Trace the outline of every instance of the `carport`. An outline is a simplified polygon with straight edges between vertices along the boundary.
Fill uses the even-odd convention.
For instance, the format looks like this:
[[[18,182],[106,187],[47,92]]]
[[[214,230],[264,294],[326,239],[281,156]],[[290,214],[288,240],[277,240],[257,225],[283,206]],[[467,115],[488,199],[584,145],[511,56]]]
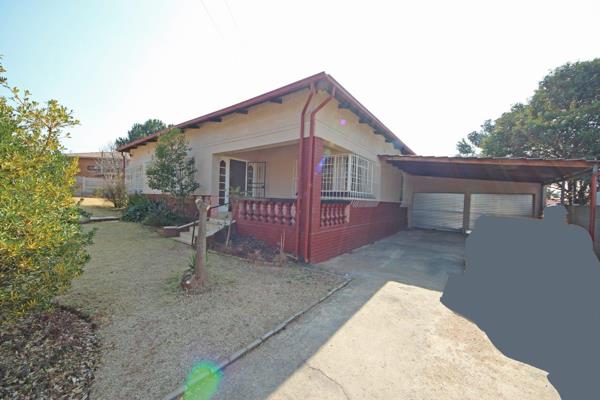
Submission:
[[[379,156],[404,172],[403,201],[409,208],[409,226],[416,227],[467,232],[472,229],[477,219],[482,215],[499,215],[537,218],[541,216],[545,203],[546,187],[551,184],[563,182],[574,179],[585,180],[593,178],[591,200],[595,205],[599,161],[585,160],[554,159],[441,157],[405,155]],[[588,229],[593,238],[595,221],[596,207],[590,207]]]

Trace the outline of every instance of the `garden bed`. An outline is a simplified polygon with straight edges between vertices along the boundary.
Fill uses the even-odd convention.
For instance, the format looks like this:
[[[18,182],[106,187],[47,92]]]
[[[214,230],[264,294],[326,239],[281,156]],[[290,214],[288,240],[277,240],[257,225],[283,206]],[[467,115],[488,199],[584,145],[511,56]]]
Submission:
[[[52,311],[35,314],[12,323],[5,323],[0,328],[0,398],[5,399],[72,398],[83,399],[88,398],[98,354],[98,341],[93,323],[67,310],[58,308]]]
[[[222,253],[233,255],[239,257],[255,262],[279,263],[280,253],[279,248],[249,236],[232,235],[232,237],[227,247],[222,241],[215,241],[212,247],[213,249]]]
[[[283,321],[316,301],[341,282],[341,278],[295,265],[287,267],[258,266],[239,258],[213,252],[208,254],[208,285],[199,295],[184,295],[178,285],[183,272],[187,269],[193,251],[190,247],[167,238],[163,238],[149,228],[136,223],[104,222],[96,225],[97,231],[90,251],[92,258],[83,275],[74,281],[72,289],[60,298],[60,302],[91,314],[99,325],[98,332],[101,339],[101,360],[92,389],[91,396],[96,399],[133,398],[160,398],[180,385],[193,366],[200,361],[217,361],[246,346]]]

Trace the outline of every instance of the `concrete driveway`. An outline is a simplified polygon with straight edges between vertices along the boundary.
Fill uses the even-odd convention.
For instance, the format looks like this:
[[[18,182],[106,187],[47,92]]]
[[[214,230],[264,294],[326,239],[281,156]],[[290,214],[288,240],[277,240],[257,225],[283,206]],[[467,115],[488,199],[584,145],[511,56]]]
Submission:
[[[227,368],[216,398],[223,399],[431,399],[559,399],[558,395],[545,378],[546,373],[503,356],[474,324],[454,314],[438,301],[449,273],[462,271],[463,265],[464,236],[453,233],[414,230],[403,232],[316,266],[332,272],[348,274],[354,279],[348,286],[302,317],[258,348]]]
[[[449,273],[461,273],[464,269],[464,252],[465,236],[459,233],[427,230],[409,230],[400,232],[376,242],[330,260],[318,266],[333,272],[370,279],[392,280],[433,290],[443,291]]]

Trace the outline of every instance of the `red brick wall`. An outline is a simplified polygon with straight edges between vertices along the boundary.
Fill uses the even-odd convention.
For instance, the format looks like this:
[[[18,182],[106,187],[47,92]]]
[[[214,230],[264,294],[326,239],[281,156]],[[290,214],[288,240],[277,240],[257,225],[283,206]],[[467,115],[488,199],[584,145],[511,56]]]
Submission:
[[[366,206],[366,201],[361,204],[350,204],[348,213],[349,219],[347,223],[334,226],[320,227],[320,202],[319,206],[319,212],[313,214],[312,233],[309,237],[309,260],[314,263],[320,262],[383,238],[406,228],[407,220],[407,207],[400,207],[398,203],[369,202],[370,205],[376,204],[376,206]],[[291,253],[295,253],[295,233],[296,225],[286,225],[236,218],[237,234],[244,236],[251,236],[275,246],[279,246],[282,235],[285,234],[284,251]]]
[[[337,226],[321,227],[313,224],[313,230],[310,241],[310,262],[317,263],[386,237],[407,227],[407,207],[400,207],[399,203],[378,202],[376,207],[365,207],[353,205],[349,205],[349,222]]]
[[[81,156],[78,160],[78,165],[79,169],[78,176],[87,177],[102,177],[102,176],[97,168],[98,159],[94,158],[81,158]]]
[[[236,219],[237,233],[243,236],[252,236],[274,246],[279,246],[282,235],[285,234],[284,245],[284,251],[290,253],[295,253],[295,225],[280,225],[255,221],[240,220]]]

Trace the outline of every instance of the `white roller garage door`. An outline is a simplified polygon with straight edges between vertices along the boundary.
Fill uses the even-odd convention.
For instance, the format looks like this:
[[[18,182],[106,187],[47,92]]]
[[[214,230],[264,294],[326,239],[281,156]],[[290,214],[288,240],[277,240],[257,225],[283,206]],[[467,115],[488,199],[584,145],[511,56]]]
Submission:
[[[483,215],[511,216],[512,217],[533,217],[533,194],[471,194],[470,217],[469,228],[473,229],[478,218]]]
[[[448,230],[461,230],[463,226],[464,194],[450,193],[414,193],[412,209],[412,226],[420,228]]]

